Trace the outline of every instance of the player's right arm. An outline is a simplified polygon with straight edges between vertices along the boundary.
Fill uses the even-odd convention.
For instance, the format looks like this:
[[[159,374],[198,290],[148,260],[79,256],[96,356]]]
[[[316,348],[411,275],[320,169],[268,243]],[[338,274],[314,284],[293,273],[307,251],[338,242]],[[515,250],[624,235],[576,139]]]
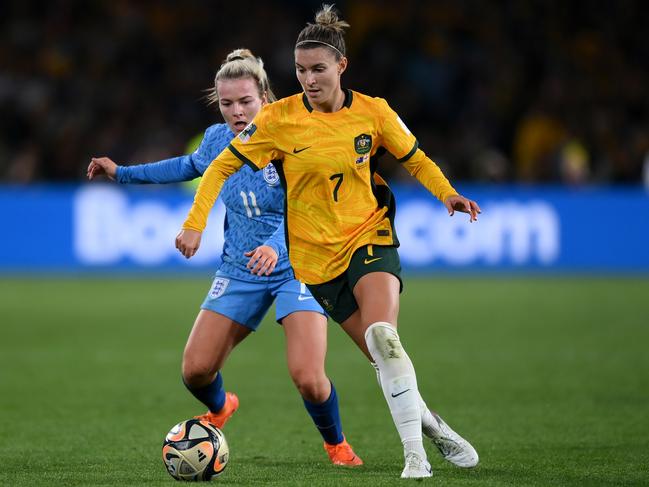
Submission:
[[[232,152],[226,149],[215,159],[212,162],[204,173],[196,192],[193,203],[188,216],[183,225],[183,230],[191,230],[199,232],[203,231],[207,223],[208,216],[218,196],[223,185],[229,176],[233,174],[241,168],[243,164]]]
[[[193,180],[201,175],[204,169],[213,158],[214,150],[219,150],[226,146],[219,139],[218,124],[207,129],[199,146],[192,154],[171,158],[160,161],[129,166],[118,165],[108,157],[92,158],[87,173],[90,180],[103,174],[121,184],[145,184],[149,183],[160,184],[187,181]]]
[[[187,258],[192,257],[199,248],[202,233],[207,223],[208,216],[227,178],[241,168],[243,164],[239,159],[226,149],[212,162],[203,175],[196,192],[193,203],[187,218],[175,240],[175,247]]]
[[[118,165],[108,157],[92,158],[88,170],[88,178],[91,180],[100,175],[105,174],[109,179],[114,180],[121,184],[160,184],[187,181],[194,179],[200,175],[192,161],[192,155],[186,155],[155,162],[128,166]]]
[[[226,179],[237,171],[245,163],[255,170],[261,169],[271,160],[279,158],[280,154],[276,149],[272,138],[266,128],[266,124],[270,117],[270,105],[266,105],[255,118],[252,123],[237,136],[232,142],[210,165],[205,172],[198,187],[190,212],[182,228],[175,241],[176,247],[186,258],[192,257],[199,248],[201,235],[207,223],[207,218]]]

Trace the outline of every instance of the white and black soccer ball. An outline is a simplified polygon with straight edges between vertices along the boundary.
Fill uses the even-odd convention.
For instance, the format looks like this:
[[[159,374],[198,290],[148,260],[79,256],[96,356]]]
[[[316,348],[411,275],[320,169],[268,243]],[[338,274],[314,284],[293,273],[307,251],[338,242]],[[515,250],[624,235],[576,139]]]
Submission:
[[[227,465],[229,457],[229,449],[224,435],[219,429],[205,421],[194,419],[189,419],[174,426],[167,435],[163,443],[162,452],[163,460],[169,474],[176,480],[193,481],[209,481],[222,473]]]

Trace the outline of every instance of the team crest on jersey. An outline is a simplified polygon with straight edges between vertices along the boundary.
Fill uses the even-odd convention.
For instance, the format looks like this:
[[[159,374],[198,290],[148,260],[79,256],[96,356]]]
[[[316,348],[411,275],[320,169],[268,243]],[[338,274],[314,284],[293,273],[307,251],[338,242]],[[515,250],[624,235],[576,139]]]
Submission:
[[[270,163],[264,167],[263,172],[263,177],[267,184],[271,186],[276,186],[279,182],[279,176],[276,169],[272,163]]]
[[[219,298],[224,293],[227,288],[229,284],[230,280],[226,278],[215,278],[209,293],[209,297],[213,299]]]
[[[258,128],[256,126],[252,121],[238,136],[241,142],[243,143],[247,143]]]
[[[361,154],[366,154],[370,152],[372,144],[372,139],[371,135],[362,134],[354,138],[354,144],[356,153]]]

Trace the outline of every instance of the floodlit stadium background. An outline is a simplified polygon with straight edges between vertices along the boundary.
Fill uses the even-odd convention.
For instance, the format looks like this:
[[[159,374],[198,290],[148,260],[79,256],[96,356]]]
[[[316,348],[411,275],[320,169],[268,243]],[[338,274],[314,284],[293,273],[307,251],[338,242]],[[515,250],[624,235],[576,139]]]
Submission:
[[[337,4],[352,27],[347,37],[350,66],[343,78],[344,86],[386,98],[459,190],[479,201],[485,211],[480,224],[468,228],[461,219],[445,220],[443,209],[388,155],[379,168],[398,192],[398,228],[405,269],[429,271],[441,268],[468,270],[649,271],[649,232],[642,223],[648,216],[649,145],[648,46],[644,32],[648,10],[644,2],[628,1],[621,7],[610,3],[541,1],[507,2],[453,1],[431,2],[346,1]],[[106,155],[123,164],[146,162],[184,153],[192,140],[211,124],[221,120],[214,107],[207,107],[203,98],[221,61],[232,48],[247,46],[264,59],[275,92],[282,97],[299,91],[292,62],[292,48],[297,32],[319,6],[319,2],[246,2],[245,14],[238,4],[226,2],[88,2],[58,1],[45,6],[13,1],[3,6],[0,52],[3,67],[0,77],[0,178],[4,228],[21,227],[25,238],[17,249],[4,240],[0,271],[79,270],[214,268],[220,252],[220,215],[211,219],[209,239],[194,263],[182,264],[171,244],[191,198],[192,188],[127,188],[84,184],[84,171],[91,156]],[[40,246],[47,235],[47,250]]]

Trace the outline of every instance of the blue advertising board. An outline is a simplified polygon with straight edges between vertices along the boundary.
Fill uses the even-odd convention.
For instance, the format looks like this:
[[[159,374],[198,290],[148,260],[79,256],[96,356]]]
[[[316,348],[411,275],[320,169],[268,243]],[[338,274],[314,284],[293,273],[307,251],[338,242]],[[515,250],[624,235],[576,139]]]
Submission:
[[[420,186],[394,186],[397,203],[396,229],[401,243],[399,250],[404,270],[427,271],[443,270],[466,271],[649,272],[649,194],[641,188],[604,188],[569,189],[559,187],[493,186],[460,186],[458,190],[478,201],[483,210],[477,223],[469,224],[467,215],[458,213],[451,219],[443,206]],[[224,207],[218,202],[211,215],[201,248],[194,258],[186,260],[174,249],[174,239],[191,205],[192,195],[179,186],[141,186],[123,187],[113,184],[86,184],[82,185],[0,186],[3,237],[0,242],[0,272],[13,274],[22,272],[149,271],[212,270],[218,265],[222,248]]]

